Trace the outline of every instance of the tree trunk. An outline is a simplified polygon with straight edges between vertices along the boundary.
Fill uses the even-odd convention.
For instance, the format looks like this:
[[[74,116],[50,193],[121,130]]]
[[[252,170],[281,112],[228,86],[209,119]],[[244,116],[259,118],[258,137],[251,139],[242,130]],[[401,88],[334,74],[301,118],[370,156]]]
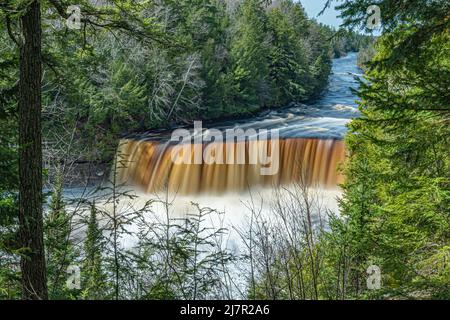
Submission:
[[[41,92],[42,64],[41,49],[40,0],[36,0],[29,5],[25,14],[21,19],[23,38],[23,43],[20,49],[20,71],[18,108],[19,112],[19,177],[20,181],[19,192],[19,214],[21,245],[26,249],[21,258],[22,286],[22,295],[24,299],[47,299],[46,269],[43,241],[42,178]]]

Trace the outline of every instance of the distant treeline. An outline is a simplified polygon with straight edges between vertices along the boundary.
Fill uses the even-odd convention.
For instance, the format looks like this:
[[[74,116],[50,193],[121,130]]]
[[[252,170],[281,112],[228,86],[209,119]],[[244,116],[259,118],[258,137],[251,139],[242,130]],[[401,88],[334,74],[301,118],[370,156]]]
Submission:
[[[45,38],[44,119],[47,133],[64,130],[70,125],[75,126],[75,137],[84,141],[93,141],[115,145],[117,136],[125,132],[171,126],[196,120],[247,116],[263,108],[283,106],[293,101],[305,101],[318,95],[326,85],[331,68],[331,59],[366,46],[371,39],[351,32],[337,32],[308,18],[301,4],[290,0],[283,0],[272,3],[259,0],[226,1],[214,0],[199,1],[185,0],[175,1],[163,0],[148,6],[144,13],[154,24],[154,41],[140,42],[125,35],[105,32],[91,32],[89,27],[84,30],[70,30],[48,18],[49,23],[43,26]],[[16,61],[4,61],[5,66],[10,67],[9,80],[0,84],[5,94],[15,82],[17,67]],[[15,50],[5,28],[1,27],[0,34],[8,49]],[[16,103],[12,98],[10,104]]]

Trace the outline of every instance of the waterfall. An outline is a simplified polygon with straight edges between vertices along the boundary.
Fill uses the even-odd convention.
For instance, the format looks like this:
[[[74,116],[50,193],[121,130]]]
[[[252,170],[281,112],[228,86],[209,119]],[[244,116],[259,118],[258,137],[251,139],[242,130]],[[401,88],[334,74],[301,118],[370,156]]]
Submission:
[[[252,161],[257,152],[262,148],[270,153],[274,146],[268,141],[243,141],[231,143],[217,143],[185,145],[177,150],[179,155],[192,161],[188,163],[173,162],[173,152],[177,145],[166,142],[147,140],[121,139],[117,153],[118,167],[117,177],[120,183],[141,188],[144,192],[153,193],[165,190],[182,195],[199,194],[219,194],[245,191],[249,188],[288,185],[296,182],[300,182],[328,189],[336,188],[344,179],[338,171],[338,166],[345,158],[344,141],[335,139],[286,138],[279,141],[277,163],[277,170],[274,174],[262,175],[260,170],[268,164]],[[214,159],[222,159],[222,162],[206,161],[199,163],[194,161],[195,151],[200,151],[203,155],[208,148]]]

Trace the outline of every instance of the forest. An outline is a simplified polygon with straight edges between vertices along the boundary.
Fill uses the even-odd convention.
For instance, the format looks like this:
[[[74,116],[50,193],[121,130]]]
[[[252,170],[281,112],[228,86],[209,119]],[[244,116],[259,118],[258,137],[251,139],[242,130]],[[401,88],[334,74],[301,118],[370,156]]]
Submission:
[[[299,0],[114,0],[110,1],[68,0],[10,0],[0,3],[0,299],[66,300],[229,299],[285,300],[450,299],[449,107],[450,69],[450,2],[443,0],[363,0],[325,1],[324,10],[335,5],[345,21],[338,30],[309,17]],[[350,119],[344,139],[345,159],[336,169],[344,176],[335,211],[324,207],[321,193],[300,177],[296,183],[269,190],[274,199],[268,216],[252,201],[246,203],[247,224],[237,227],[224,226],[222,217],[233,213],[191,201],[192,211],[182,218],[169,192],[144,197],[120,184],[122,139],[131,135],[171,130],[202,120],[208,123],[249,119],[293,105],[301,109],[315,102],[329,87],[333,61],[358,51],[358,65],[364,77],[358,78],[358,117]],[[367,25],[368,9],[375,1],[381,12],[380,34],[375,36]],[[368,287],[368,268],[381,273],[374,290]],[[235,251],[226,244],[231,231],[237,233],[241,248]],[[68,196],[68,190],[76,190],[77,196]],[[213,228],[208,222],[219,221]]]

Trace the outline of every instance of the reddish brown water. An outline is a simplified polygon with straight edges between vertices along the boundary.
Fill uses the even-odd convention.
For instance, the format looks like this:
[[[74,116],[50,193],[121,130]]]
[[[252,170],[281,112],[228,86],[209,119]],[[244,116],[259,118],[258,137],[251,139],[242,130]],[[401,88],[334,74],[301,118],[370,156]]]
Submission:
[[[261,148],[261,143],[271,153],[271,144],[266,141],[252,141],[216,144],[214,157],[224,160],[223,164],[211,163],[193,164],[179,164],[172,162],[172,152],[174,147],[157,141],[148,141],[122,140],[119,149],[120,167],[118,177],[121,183],[137,186],[149,193],[157,192],[168,189],[171,193],[186,194],[241,192],[251,187],[286,185],[300,181],[325,188],[333,188],[342,182],[342,177],[338,172],[337,167],[344,159],[345,155],[343,142],[339,140],[332,140],[301,138],[279,140],[279,155],[278,164],[270,163],[277,172],[272,175],[261,175],[261,169],[269,166],[251,160],[255,153],[256,148]],[[205,151],[206,145],[192,145],[181,153],[189,152],[188,159],[194,163],[194,153],[195,147],[201,147],[201,152]]]
[[[260,171],[266,167],[260,163],[251,163],[251,159],[258,156],[256,149],[262,147],[270,152],[272,147],[268,141],[247,141],[216,144],[216,149],[213,156],[225,159],[225,163],[235,162],[239,164],[175,164],[170,158],[174,145],[167,142],[171,133],[155,131],[147,132],[121,141],[119,152],[124,168],[120,168],[119,177],[121,182],[140,187],[149,193],[165,190],[182,194],[196,194],[213,193],[221,195],[226,192],[243,192],[249,187],[261,187],[285,185],[300,181],[323,188],[335,188],[343,179],[336,169],[345,157],[343,139],[347,131],[346,124],[353,118],[359,116],[356,103],[357,98],[353,90],[358,88],[359,83],[354,76],[361,76],[356,64],[357,54],[352,53],[345,57],[333,60],[333,68],[328,87],[314,104],[308,105],[297,104],[258,115],[250,119],[232,120],[211,126],[223,131],[230,128],[278,130],[281,139],[277,149],[279,154],[278,163],[272,166],[279,170],[273,175],[262,175]],[[188,145],[191,149],[183,150],[184,156],[192,161],[195,149],[202,152],[210,146],[199,143]]]

